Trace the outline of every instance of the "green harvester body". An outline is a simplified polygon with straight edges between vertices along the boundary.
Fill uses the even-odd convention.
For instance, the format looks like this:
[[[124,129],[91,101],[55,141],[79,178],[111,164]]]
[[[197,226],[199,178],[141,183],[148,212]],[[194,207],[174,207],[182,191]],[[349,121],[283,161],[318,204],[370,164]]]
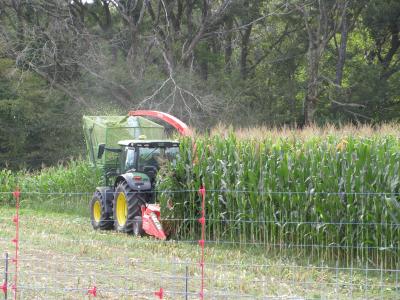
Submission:
[[[146,118],[138,116],[83,116],[83,127],[88,155],[91,163],[94,167],[102,169],[105,177],[112,174],[118,174],[120,164],[119,153],[110,151],[105,151],[101,157],[98,156],[99,145],[104,144],[107,149],[116,149],[120,148],[119,141],[124,140],[137,140],[144,138],[147,140],[162,140],[166,139],[164,127]]]

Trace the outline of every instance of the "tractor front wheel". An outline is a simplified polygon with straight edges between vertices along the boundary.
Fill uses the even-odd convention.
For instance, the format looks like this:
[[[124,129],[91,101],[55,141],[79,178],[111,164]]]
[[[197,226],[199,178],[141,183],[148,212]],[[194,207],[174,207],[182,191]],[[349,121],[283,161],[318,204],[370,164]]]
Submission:
[[[92,225],[95,230],[99,229],[101,230],[105,230],[112,229],[113,227],[113,223],[108,213],[106,213],[106,210],[104,206],[104,203],[102,195],[99,191],[96,191],[93,197],[90,202],[91,222]]]
[[[117,185],[114,196],[113,214],[114,218],[114,227],[118,232],[132,233],[134,230],[134,226],[136,218],[141,216],[141,206],[146,203],[144,195],[139,192],[132,190],[127,183],[124,181]]]

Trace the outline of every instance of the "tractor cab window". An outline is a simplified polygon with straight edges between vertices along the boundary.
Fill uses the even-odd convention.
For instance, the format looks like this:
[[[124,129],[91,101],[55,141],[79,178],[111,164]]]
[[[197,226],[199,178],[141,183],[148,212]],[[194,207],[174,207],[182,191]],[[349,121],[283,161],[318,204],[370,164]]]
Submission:
[[[139,171],[143,171],[146,166],[150,166],[159,169],[159,160],[162,148],[140,148],[139,151],[139,160],[138,158]]]
[[[125,166],[125,170],[128,170],[135,169],[135,150],[132,148],[126,148],[126,155]]]
[[[148,148],[140,148],[139,151],[138,165],[139,171],[143,171],[146,166],[150,166],[159,169],[161,165],[162,165],[169,161],[175,163],[177,155],[179,148],[177,147],[171,147],[167,148],[161,147],[150,147]]]

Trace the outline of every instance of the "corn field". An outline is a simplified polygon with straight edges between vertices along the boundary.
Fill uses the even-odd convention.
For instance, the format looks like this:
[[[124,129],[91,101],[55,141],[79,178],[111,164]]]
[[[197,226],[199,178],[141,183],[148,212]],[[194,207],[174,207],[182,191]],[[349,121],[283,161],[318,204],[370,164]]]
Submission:
[[[6,169],[0,170],[0,206],[15,206],[15,200],[10,192],[19,189],[24,194],[29,194],[29,197],[24,197],[22,201],[22,206],[31,209],[38,209],[44,211],[49,211],[75,214],[89,217],[88,202],[96,187],[101,185],[102,173],[100,169],[96,169],[91,166],[88,161],[82,160],[70,160],[64,164],[46,168],[38,171],[30,172],[27,170],[13,171]]]
[[[170,167],[160,179],[158,187],[163,217],[174,223],[174,239],[198,238],[199,198],[195,193],[175,193],[182,190],[194,191],[203,183],[207,190],[207,240],[258,245],[279,249],[286,249],[294,253],[320,259],[337,260],[349,265],[355,257],[361,262],[369,260],[377,264],[398,266],[400,243],[400,173],[400,139],[395,135],[358,137],[333,135],[312,135],[308,137],[282,137],[268,136],[264,138],[241,137],[232,133],[222,137],[215,135],[184,139],[181,144],[181,158],[175,167]],[[166,203],[173,200],[173,209]]]

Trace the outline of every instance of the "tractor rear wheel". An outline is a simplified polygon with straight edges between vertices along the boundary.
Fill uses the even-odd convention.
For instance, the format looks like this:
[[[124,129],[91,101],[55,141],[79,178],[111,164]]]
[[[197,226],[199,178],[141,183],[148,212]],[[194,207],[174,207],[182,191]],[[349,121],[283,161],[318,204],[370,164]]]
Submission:
[[[105,230],[112,229],[113,227],[113,223],[109,215],[109,213],[106,213],[106,210],[104,206],[104,203],[102,195],[99,191],[96,191],[93,196],[93,197],[90,202],[91,222],[92,225],[95,230],[99,229],[101,230]]]
[[[132,233],[134,229],[134,224],[137,216],[141,217],[141,206],[145,204],[146,200],[145,196],[141,193],[133,190],[129,186],[125,181],[123,181],[117,185],[114,196],[113,214],[114,218],[114,227],[118,232]]]

